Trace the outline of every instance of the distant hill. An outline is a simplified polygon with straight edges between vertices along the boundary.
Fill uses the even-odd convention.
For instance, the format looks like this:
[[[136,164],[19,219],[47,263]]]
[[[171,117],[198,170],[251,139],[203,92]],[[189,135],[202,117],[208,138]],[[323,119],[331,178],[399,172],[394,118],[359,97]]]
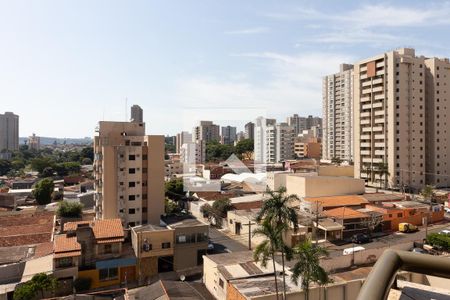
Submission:
[[[53,144],[56,140],[57,144],[64,144],[64,142],[67,144],[75,144],[88,145],[92,143],[93,142],[92,138],[88,137],[80,138],[66,138],[46,137],[40,137],[40,141],[41,145],[49,145]],[[19,141],[20,144],[23,144],[29,139],[25,137],[21,137],[20,136]]]

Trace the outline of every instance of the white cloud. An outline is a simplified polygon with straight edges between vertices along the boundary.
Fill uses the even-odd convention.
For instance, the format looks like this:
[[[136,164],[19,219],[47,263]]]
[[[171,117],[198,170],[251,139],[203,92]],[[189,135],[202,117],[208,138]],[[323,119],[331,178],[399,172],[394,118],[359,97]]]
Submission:
[[[234,30],[226,31],[225,34],[234,35],[245,35],[258,34],[265,33],[269,32],[269,28],[265,27],[252,27],[254,28],[249,28]]]
[[[241,108],[255,107],[267,110],[269,116],[275,116],[282,120],[293,113],[298,112],[305,114],[321,114],[322,100],[322,77],[327,74],[337,72],[340,63],[354,60],[354,58],[347,55],[324,53],[304,53],[296,55],[289,55],[272,52],[264,52],[260,53],[244,53],[231,55],[235,57],[258,59],[263,59],[266,67],[265,73],[270,74],[270,78],[264,82],[257,83],[250,81],[252,76],[248,75],[241,80],[231,79],[222,79],[207,77],[194,77],[180,81],[177,90],[178,98],[183,100],[183,102],[195,107],[228,107]],[[247,116],[251,119],[257,116]]]

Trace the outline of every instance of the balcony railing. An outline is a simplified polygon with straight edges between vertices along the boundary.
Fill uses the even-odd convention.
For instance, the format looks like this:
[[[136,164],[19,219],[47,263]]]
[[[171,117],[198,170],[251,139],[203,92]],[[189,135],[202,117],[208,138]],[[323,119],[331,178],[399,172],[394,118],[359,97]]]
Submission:
[[[438,257],[425,254],[414,253],[403,251],[386,250],[374,266],[358,295],[358,300],[374,300],[387,299],[390,290],[396,278],[396,275],[399,270],[407,271],[445,278],[450,278],[450,259],[442,257]]]

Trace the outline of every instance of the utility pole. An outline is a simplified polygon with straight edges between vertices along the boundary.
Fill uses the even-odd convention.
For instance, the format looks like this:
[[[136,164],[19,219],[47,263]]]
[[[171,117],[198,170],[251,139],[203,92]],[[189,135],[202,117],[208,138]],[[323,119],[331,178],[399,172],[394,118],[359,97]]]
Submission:
[[[248,249],[251,250],[252,250],[251,239],[252,232],[251,231],[251,226],[256,224],[257,223],[252,223],[250,219],[249,220],[248,224],[241,224],[244,226],[248,226]]]

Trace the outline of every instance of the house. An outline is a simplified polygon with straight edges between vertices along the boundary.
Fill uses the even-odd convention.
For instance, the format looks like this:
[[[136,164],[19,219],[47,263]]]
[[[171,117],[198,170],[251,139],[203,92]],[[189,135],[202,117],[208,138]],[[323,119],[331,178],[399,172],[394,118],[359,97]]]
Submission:
[[[305,197],[301,199],[300,206],[300,210],[307,213],[314,214],[319,213],[319,215],[323,211],[341,207],[356,208],[361,208],[370,202],[360,195],[337,195],[339,196],[315,197]]]
[[[136,259],[133,251],[130,245],[124,243],[124,233],[122,227],[121,219],[106,219],[104,220],[69,222],[64,224],[63,234],[55,236],[54,247],[54,273],[57,278],[69,280],[77,278],[89,278],[91,281],[91,288],[105,287],[135,280],[136,266]]]
[[[345,207],[339,207],[334,209],[326,210],[322,213],[325,217],[329,218],[335,222],[340,223],[343,227],[342,235],[344,239],[350,237],[354,234],[360,233],[364,233],[368,231],[368,222],[370,217],[368,214],[360,212],[354,209]]]
[[[213,300],[215,299],[208,291],[203,283],[195,282],[174,281],[164,280],[160,280],[147,286],[127,290],[127,299],[132,300],[138,300],[142,299],[151,300],[162,300],[177,299],[182,300],[186,299],[195,300]]]

